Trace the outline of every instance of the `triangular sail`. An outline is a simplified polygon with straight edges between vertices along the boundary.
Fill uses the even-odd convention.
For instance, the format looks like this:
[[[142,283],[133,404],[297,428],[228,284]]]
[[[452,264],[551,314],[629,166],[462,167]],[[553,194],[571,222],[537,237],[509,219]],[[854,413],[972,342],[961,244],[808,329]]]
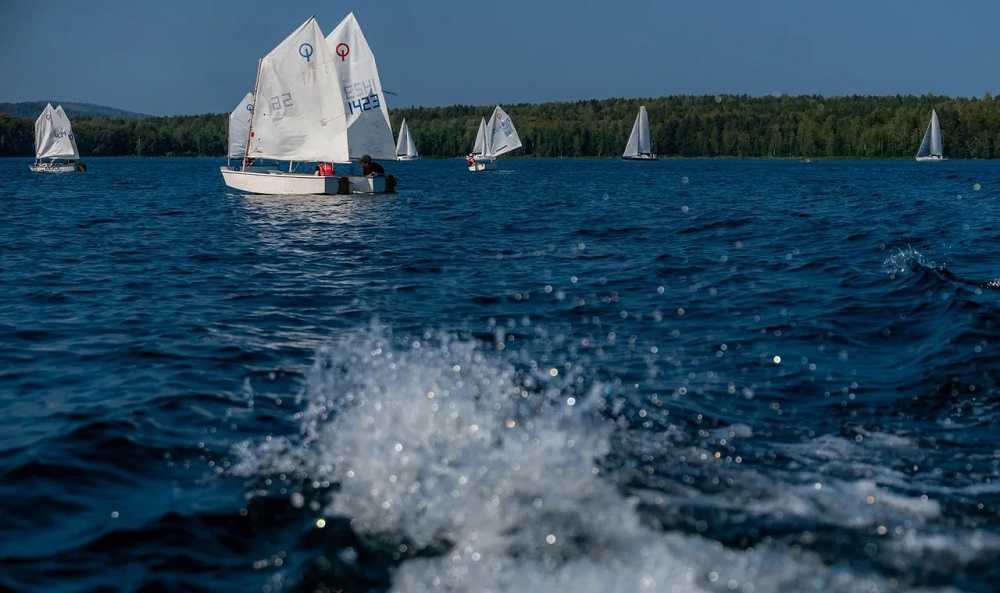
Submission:
[[[931,118],[922,140],[916,156],[919,158],[928,157],[943,157],[943,144],[938,116],[936,110],[932,110]]]
[[[45,108],[35,122],[35,136],[36,158],[41,159],[45,158],[58,159],[77,160],[79,155],[69,120],[62,108],[54,108],[48,103]]]
[[[64,126],[65,136],[69,141],[72,156],[64,157],[74,160],[79,160],[79,153],[74,132],[73,134],[71,123],[67,115],[60,104],[56,108],[56,113],[60,126]]]
[[[399,135],[396,147],[396,153],[397,157],[404,157],[415,158],[419,156],[405,119],[403,119],[400,129]]]
[[[943,156],[943,145],[939,120],[936,110],[932,110],[931,125],[930,155],[939,157]]]
[[[334,63],[338,59],[328,47],[320,27],[314,18],[310,18],[261,60],[251,121],[251,135],[248,157],[305,162],[315,161],[349,162],[348,140],[343,97]]]
[[[481,120],[474,144],[472,152],[474,154],[480,155],[484,154],[486,145],[486,122],[485,118],[481,118]]]
[[[237,106],[230,115],[229,119],[228,138],[228,154],[229,158],[237,158],[242,159],[245,155],[246,147],[253,107],[253,94],[248,92],[243,99]]]
[[[492,157],[498,157],[522,146],[520,139],[511,119],[499,105],[495,109],[486,127],[486,155]]]
[[[635,120],[624,152],[622,157],[635,157],[641,154],[651,154],[650,130],[648,116],[645,106],[641,106]]]
[[[376,159],[396,159],[387,105],[374,55],[354,14],[350,13],[326,39],[328,48],[332,55],[344,94],[345,108],[347,119],[350,157],[357,159],[366,154]]]

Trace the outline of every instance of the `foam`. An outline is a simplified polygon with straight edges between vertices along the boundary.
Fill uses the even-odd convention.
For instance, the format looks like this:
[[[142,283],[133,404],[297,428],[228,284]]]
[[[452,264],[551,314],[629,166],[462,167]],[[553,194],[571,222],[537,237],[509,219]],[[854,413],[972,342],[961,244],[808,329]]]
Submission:
[[[634,499],[624,494],[598,463],[609,451],[613,425],[599,414],[609,389],[588,377],[583,364],[550,366],[525,355],[485,353],[474,343],[443,336],[399,340],[378,327],[349,336],[319,350],[303,393],[300,437],[238,446],[237,474],[268,475],[278,472],[308,480],[340,484],[325,505],[326,515],[349,517],[353,529],[364,535],[445,553],[402,562],[393,579],[394,592],[572,592],[817,591],[886,591],[893,587],[875,577],[857,576],[842,567],[828,567],[814,555],[768,543],[751,550],[731,550],[703,537],[656,531],[641,524]],[[749,428],[738,427],[738,434],[749,437]]]

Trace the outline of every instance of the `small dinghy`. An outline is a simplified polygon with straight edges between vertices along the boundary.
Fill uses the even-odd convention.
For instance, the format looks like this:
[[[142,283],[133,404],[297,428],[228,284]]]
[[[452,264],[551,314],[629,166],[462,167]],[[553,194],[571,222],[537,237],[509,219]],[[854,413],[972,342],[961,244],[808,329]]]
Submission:
[[[259,62],[255,89],[248,104],[241,103],[230,117],[230,157],[242,158],[239,167],[221,167],[226,186],[248,193],[284,195],[382,193],[394,190],[395,178],[378,175],[336,175],[333,165],[350,163],[368,155],[375,159],[395,159],[395,150],[387,111],[374,57],[353,14],[349,15],[326,39],[314,17],[309,19]],[[288,161],[288,171],[251,165],[261,160]],[[231,135],[239,132],[244,113],[249,113],[244,147]],[[319,163],[313,172],[296,172],[296,163]]]
[[[945,160],[943,153],[943,146],[939,120],[936,110],[932,110],[931,118],[922,140],[922,142],[914,159],[919,162],[932,161],[940,161]]]
[[[657,155],[651,151],[650,130],[649,120],[645,106],[641,106],[636,118],[624,152],[622,156],[623,160],[640,160],[644,161],[657,160]]]
[[[79,153],[69,118],[61,106],[54,108],[48,103],[35,122],[35,137],[36,159],[29,167],[31,171],[39,173],[67,173],[85,171],[86,167],[79,159]]]
[[[467,164],[469,171],[476,172],[495,169],[497,157],[522,147],[522,143],[510,117],[506,113],[498,104],[495,109],[489,121],[481,120],[473,150],[467,157]]]
[[[401,125],[399,135],[396,146],[396,152],[397,160],[405,161],[412,160],[418,160],[420,157],[404,117]]]

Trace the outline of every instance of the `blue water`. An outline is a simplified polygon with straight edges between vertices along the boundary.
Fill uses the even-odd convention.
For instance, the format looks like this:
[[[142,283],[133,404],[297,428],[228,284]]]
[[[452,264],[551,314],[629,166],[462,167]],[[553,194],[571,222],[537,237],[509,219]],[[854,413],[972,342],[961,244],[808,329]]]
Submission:
[[[673,161],[656,162],[506,160],[498,173],[472,175],[457,160],[402,163],[390,168],[401,179],[398,195],[372,197],[257,197],[229,194],[212,159],[90,159],[86,175],[32,176],[25,160],[6,159],[0,170],[0,591],[507,591],[530,592],[741,591],[993,591],[1000,576],[1000,430],[999,291],[983,286],[1000,276],[1000,163]]]

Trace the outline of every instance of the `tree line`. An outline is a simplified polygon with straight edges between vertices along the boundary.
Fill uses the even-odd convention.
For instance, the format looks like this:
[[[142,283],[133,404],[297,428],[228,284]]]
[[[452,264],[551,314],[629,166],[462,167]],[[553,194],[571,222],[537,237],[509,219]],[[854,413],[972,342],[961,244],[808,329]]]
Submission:
[[[613,99],[505,105],[517,128],[524,146],[521,154],[539,157],[616,157],[622,153],[639,106],[644,104],[649,112],[653,149],[661,155],[688,157],[809,157],[896,158],[913,156],[929,121],[931,109],[939,111],[946,155],[951,158],[1000,158],[1000,102],[989,95],[982,98],[953,98],[937,96],[763,96],[722,95],[718,96],[677,96],[642,99]],[[138,118],[83,118],[73,122],[81,154],[89,156],[218,156],[226,154],[228,113],[185,116]],[[481,117],[488,117],[493,107],[456,105],[444,107],[416,107],[391,110],[394,132],[405,117],[422,156],[455,157],[470,152]],[[33,120],[0,115],[0,156],[33,156]]]

